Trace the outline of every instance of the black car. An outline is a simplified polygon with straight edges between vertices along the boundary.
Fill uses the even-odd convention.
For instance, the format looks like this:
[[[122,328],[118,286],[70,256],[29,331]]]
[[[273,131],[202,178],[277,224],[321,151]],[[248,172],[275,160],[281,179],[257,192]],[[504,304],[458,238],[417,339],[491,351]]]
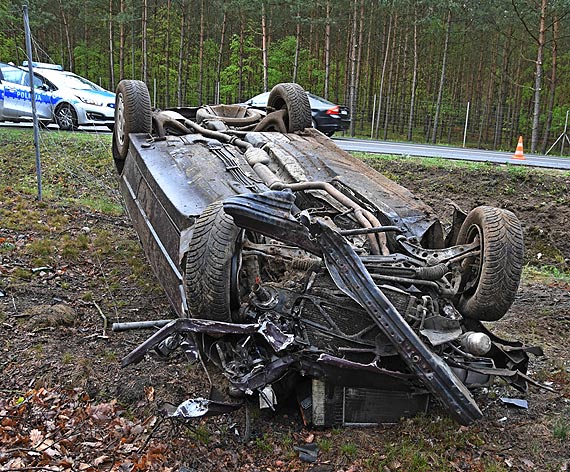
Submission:
[[[351,118],[347,107],[337,105],[323,98],[308,92],[307,93],[311,109],[312,121],[312,126],[331,138],[335,131],[343,131],[349,129]],[[244,104],[255,108],[266,109],[270,92],[266,92],[255,96],[246,101]]]
[[[522,227],[513,212],[483,205],[465,213],[455,206],[452,224],[444,226],[433,210],[408,191],[342,150],[312,126],[308,95],[298,84],[277,84],[268,97],[268,112],[240,105],[217,105],[152,111],[148,88],[140,81],[121,81],[118,88],[112,150],[126,207],[150,264],[169,298],[177,319],[147,322],[162,328],[123,359],[123,366],[142,360],[150,350],[164,356],[176,348],[194,361],[199,357],[218,366],[231,386],[227,390],[238,403],[256,395],[263,404],[272,407],[286,395],[295,393],[306,421],[319,425],[386,422],[427,410],[430,398],[438,399],[458,423],[469,424],[483,416],[469,389],[489,384],[496,375],[523,391],[527,385],[528,352],[541,353],[520,343],[497,338],[482,322],[500,320],[515,298],[523,266]],[[236,407],[202,399],[181,405],[174,415],[197,416]],[[120,328],[145,325],[140,321]]]

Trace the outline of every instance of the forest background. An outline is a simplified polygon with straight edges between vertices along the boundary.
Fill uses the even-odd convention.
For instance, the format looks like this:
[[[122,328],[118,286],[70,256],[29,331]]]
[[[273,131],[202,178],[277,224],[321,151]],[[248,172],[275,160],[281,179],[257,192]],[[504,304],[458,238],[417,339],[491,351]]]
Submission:
[[[298,82],[307,90],[350,108],[353,118],[349,134],[388,139],[402,139],[440,143],[460,143],[466,134],[467,145],[492,149],[512,149],[519,135],[524,135],[531,152],[545,152],[563,132],[570,104],[569,0],[442,0],[123,0],[28,0],[35,60],[57,63],[113,91],[122,78],[139,79],[148,84],[155,107],[240,102],[281,82]],[[20,63],[25,59],[22,5],[25,0],[0,0],[0,61]]]

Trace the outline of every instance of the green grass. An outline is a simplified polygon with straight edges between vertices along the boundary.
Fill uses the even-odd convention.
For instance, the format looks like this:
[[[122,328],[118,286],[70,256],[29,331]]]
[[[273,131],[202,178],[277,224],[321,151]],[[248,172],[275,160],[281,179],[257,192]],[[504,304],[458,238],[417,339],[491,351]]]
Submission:
[[[256,447],[260,450],[266,452],[268,452],[272,450],[274,446],[272,440],[272,438],[266,432],[262,435],[264,436],[256,437],[254,441]]]
[[[43,199],[47,203],[56,203],[61,207],[82,207],[102,213],[117,214],[122,213],[111,156],[111,134],[75,133],[44,130],[40,132],[40,155],[42,175]],[[35,218],[42,204],[37,203],[36,208],[29,208],[29,203],[37,197],[37,182],[33,133],[31,129],[1,128],[0,133],[0,180],[3,184],[0,194],[0,198],[14,201],[9,210],[16,213],[13,218],[9,218],[11,225],[15,226],[15,219],[25,216]],[[9,217],[6,213],[1,216]]]
[[[522,277],[524,281],[529,281],[545,283],[547,284],[556,282],[559,283],[570,283],[570,273],[562,270],[557,267],[548,265],[544,266],[536,266],[526,265],[523,269]]]
[[[567,441],[570,437],[570,423],[562,420],[560,420],[553,426],[553,437],[561,441]]]
[[[358,451],[358,448],[355,443],[349,442],[341,445],[340,449],[341,453],[347,457],[348,459],[352,459],[356,456]]]
[[[155,279],[149,275],[150,269],[133,232],[117,230],[106,216],[113,217],[124,215],[111,153],[111,134],[47,131],[40,131],[43,191],[43,201],[37,201],[35,154],[32,129],[0,128],[0,239],[0,254],[20,262],[7,274],[6,283],[20,286],[40,276],[30,270],[35,267],[49,266],[55,269],[87,263],[104,278],[90,278],[85,288],[89,298],[103,290],[109,295],[114,295],[128,284],[153,293],[160,292]],[[55,279],[55,284],[64,289],[69,288],[69,280],[63,277]],[[116,307],[124,301],[110,297]],[[25,234],[25,238],[18,238],[17,233]]]
[[[541,174],[562,176],[563,177],[570,177],[570,171],[565,171],[546,169],[533,168],[517,165],[513,165],[508,163],[503,165],[489,162],[481,162],[461,160],[449,159],[438,157],[423,157],[405,156],[378,154],[359,152],[351,152],[354,156],[363,160],[374,168],[374,162],[391,161],[405,161],[428,168],[449,169],[463,169],[471,171],[485,171],[490,169],[503,171],[512,178],[520,181],[524,181],[529,179],[531,175]]]

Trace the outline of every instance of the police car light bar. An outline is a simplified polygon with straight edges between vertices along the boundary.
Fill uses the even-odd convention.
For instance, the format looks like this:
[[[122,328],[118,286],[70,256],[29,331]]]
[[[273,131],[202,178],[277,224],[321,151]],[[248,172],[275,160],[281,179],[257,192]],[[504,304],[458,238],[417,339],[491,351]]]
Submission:
[[[33,67],[36,68],[50,69],[53,70],[63,71],[63,67],[61,65],[46,63],[37,62],[33,61],[32,64]],[[23,67],[27,67],[28,65],[28,61],[23,61],[22,65]]]

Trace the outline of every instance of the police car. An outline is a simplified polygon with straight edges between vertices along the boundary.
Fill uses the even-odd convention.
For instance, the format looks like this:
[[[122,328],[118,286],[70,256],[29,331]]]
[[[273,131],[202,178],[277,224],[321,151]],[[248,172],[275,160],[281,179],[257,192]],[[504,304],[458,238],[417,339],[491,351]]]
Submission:
[[[19,122],[23,120],[28,120],[32,119],[31,97],[29,78],[29,74],[25,71],[12,65],[4,63],[0,63],[0,121],[6,121]],[[58,102],[62,99],[53,91],[55,91],[47,81],[39,76],[34,76],[34,83],[38,116],[41,123],[47,124],[53,120],[53,111]]]
[[[62,67],[57,65],[33,62],[34,73],[50,84],[54,94],[58,99],[53,110],[53,119],[58,125],[60,129],[71,130],[83,125],[104,125],[112,129],[114,124],[115,94],[84,78],[68,71],[64,71]],[[27,67],[27,63],[22,64]]]
[[[114,124],[114,114],[115,94],[73,73],[64,70],[61,66],[57,65],[34,62],[34,82],[38,114],[41,124],[54,122],[63,130],[73,130],[82,125],[104,125],[112,129]],[[0,120],[17,122],[22,120],[31,119],[31,96],[26,61],[23,67],[19,68],[0,62]]]

